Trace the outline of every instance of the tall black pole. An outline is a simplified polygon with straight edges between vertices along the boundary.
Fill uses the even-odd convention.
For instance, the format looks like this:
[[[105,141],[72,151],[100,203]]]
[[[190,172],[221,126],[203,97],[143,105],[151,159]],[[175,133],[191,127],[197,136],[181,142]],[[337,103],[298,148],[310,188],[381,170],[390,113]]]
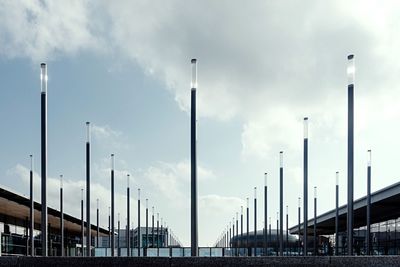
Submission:
[[[60,214],[60,223],[61,241],[61,256],[64,256],[64,220],[63,203],[63,175],[60,175]]]
[[[47,73],[47,66],[45,63],[41,63],[41,208],[41,232],[42,252],[42,256],[48,256],[48,228],[47,205],[47,96],[46,98],[47,90],[47,82],[48,78]]]
[[[279,212],[277,212],[276,228],[276,236],[277,240],[276,245],[277,250],[276,251],[277,257],[279,254],[279,250],[280,238],[281,240],[279,233]]]
[[[339,203],[339,172],[336,172],[336,198],[335,217],[335,253],[336,257],[338,255],[339,243],[339,215],[338,211]]]
[[[34,201],[33,197],[34,195],[34,191],[33,182],[34,184],[33,175],[33,155],[30,155],[30,229],[29,233],[30,237],[30,252],[31,256],[34,256],[35,255],[34,250],[34,232],[33,234],[34,228]]]
[[[191,97],[191,256],[198,256],[198,232],[197,221],[198,221],[197,214],[198,216],[197,209],[197,155],[196,116],[196,99],[197,77],[197,62],[196,58],[191,60],[192,70]]]
[[[304,130],[303,151],[303,204],[303,209],[304,213],[303,224],[303,255],[307,257],[307,252],[308,232],[307,234],[308,226],[308,119],[306,116],[303,121],[304,125]]]
[[[138,190],[138,232],[137,230],[138,236],[138,256],[140,257],[141,240],[141,235],[140,226],[141,228],[140,219],[140,187]]]
[[[164,245],[164,240],[163,225],[163,218],[161,218],[161,246],[163,249]]]
[[[147,256],[147,250],[149,241],[148,234],[148,199],[146,199],[146,240],[145,244],[146,244],[145,252],[144,256]]]
[[[99,247],[99,199],[97,199],[96,202],[97,202],[97,206],[96,217],[97,220],[96,225],[97,223],[96,232],[96,246]]]
[[[354,62],[354,55],[350,55],[347,57],[348,61],[347,73],[348,75],[348,156],[348,170],[347,177],[348,175],[347,187],[348,191],[347,198],[347,245],[348,255],[353,255],[353,206],[354,166],[354,75],[355,71]]]
[[[257,189],[258,188],[254,187],[254,256],[256,256],[257,244]]]
[[[115,255],[115,227],[114,223],[115,213],[114,191],[114,154],[111,154],[111,256],[114,257]]]
[[[236,238],[237,242],[239,240],[239,236],[238,231],[239,233],[238,217],[238,212],[236,212]],[[238,247],[238,242],[237,243],[236,241],[235,246]]]
[[[264,176],[264,255],[266,255],[267,251],[267,215],[267,173],[265,173]]]
[[[240,238],[241,242],[240,247],[243,247],[243,206],[241,206],[241,234]]]
[[[86,122],[87,132],[86,153],[86,247],[87,251],[86,254],[89,258],[91,255],[91,229],[90,210],[91,212],[90,205],[90,153],[90,122]]]
[[[153,249],[155,247],[154,244],[154,239],[155,241],[154,236],[154,205],[152,208],[152,231],[151,229],[152,235],[152,245]]]
[[[108,214],[108,238],[109,236],[108,241],[108,247],[111,248],[111,207],[109,207],[108,210],[109,211]]]
[[[85,256],[84,243],[84,208],[83,191],[85,189],[81,189],[81,249],[82,255],[80,256]]]
[[[283,151],[280,151],[280,213],[280,231],[279,246],[280,256],[283,256]]]
[[[367,255],[370,255],[370,250],[371,244],[370,239],[371,231],[370,227],[371,221],[370,223],[371,213],[371,209],[370,211],[371,203],[371,150],[368,150],[368,158],[367,177],[367,224],[366,243],[366,247]]]
[[[271,234],[272,234],[271,231],[271,217],[269,217],[269,241],[270,247],[272,245]],[[268,252],[267,253],[268,255]]]
[[[300,256],[301,250],[301,230],[300,226],[301,222],[301,199],[299,196],[298,201],[298,238],[299,236],[298,241],[298,253]]]
[[[159,254],[159,213],[157,213],[157,228],[156,232],[157,238],[157,257]]]
[[[317,256],[317,235],[316,231],[317,217],[317,188],[315,185],[314,190],[314,224],[313,222],[314,234],[313,232],[314,236],[314,256]]]
[[[232,226],[230,221],[229,226],[229,247],[233,246],[232,245],[231,240],[232,242]]]
[[[120,213],[118,213],[117,216],[118,217],[117,226],[118,239],[117,240],[117,256],[120,256]]]
[[[246,232],[247,230],[247,235],[246,246],[248,250],[248,256],[251,256],[251,248],[249,242],[249,198],[246,198],[247,202],[247,215],[246,213],[247,219],[247,227]]]
[[[127,255],[129,258],[131,250],[130,247],[130,230],[129,232],[130,226],[129,228],[130,224],[130,174],[127,174],[127,226],[128,224],[126,236],[127,250]]]

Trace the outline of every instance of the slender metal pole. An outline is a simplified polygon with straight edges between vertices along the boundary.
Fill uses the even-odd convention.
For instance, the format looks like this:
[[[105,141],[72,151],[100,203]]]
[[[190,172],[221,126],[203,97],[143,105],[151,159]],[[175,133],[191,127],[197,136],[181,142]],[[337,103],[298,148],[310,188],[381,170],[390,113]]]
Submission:
[[[348,156],[348,170],[347,177],[348,175],[347,188],[348,192],[347,197],[347,241],[348,255],[353,255],[353,217],[354,219],[353,210],[354,172],[354,74],[355,70],[354,63],[354,55],[350,55],[347,57],[348,61],[348,66],[347,71],[349,80],[348,85]]]
[[[303,224],[303,255],[305,256],[309,255],[307,253],[308,232],[307,234],[308,226],[308,119],[306,116],[303,121],[304,125],[304,130],[303,151],[303,204],[303,209],[304,213]]]
[[[130,221],[130,174],[127,174],[127,220],[128,230],[126,234],[127,250],[127,255],[129,258],[131,250],[130,243],[130,233],[129,229]]]
[[[114,226],[115,210],[114,191],[114,163],[115,165],[114,158],[114,154],[111,154],[111,256],[114,257],[115,255],[115,224]]]
[[[366,249],[367,255],[370,255],[371,241],[370,243],[371,228],[370,223],[371,225],[371,150],[368,150],[368,158],[367,177],[367,224],[366,243]]]
[[[108,236],[109,234],[108,243],[108,247],[111,248],[111,207],[108,207]]]
[[[30,232],[29,230],[30,238],[30,247],[31,251],[30,252],[31,256],[33,256],[35,255],[34,250],[35,252],[34,241],[34,196],[34,191],[33,182],[34,184],[33,175],[33,155],[30,155]]]
[[[239,247],[239,243],[238,240],[239,242],[239,238],[238,231],[239,233],[238,218],[238,212],[236,212],[236,239],[235,246],[236,248]],[[237,254],[237,248],[235,253]]]
[[[155,247],[154,244],[154,205],[152,208],[152,232],[151,230],[152,234],[152,245],[153,249]]]
[[[140,257],[141,240],[141,236],[140,225],[141,227],[140,220],[140,187],[138,190],[138,232],[137,230],[138,234],[138,256]]]
[[[240,237],[241,242],[240,247],[243,247],[243,206],[241,206],[241,239]]]
[[[85,189],[81,189],[81,249],[82,255],[80,256],[84,257],[85,256],[84,243],[84,208],[83,191]]]
[[[269,217],[269,242],[267,242],[271,245],[270,246],[272,245],[271,234],[272,234],[271,231],[271,217]],[[267,253],[268,255],[268,250]]]
[[[97,218],[96,217],[97,221],[96,234],[96,246],[99,247],[99,199],[96,200],[97,204],[97,209],[96,216]]]
[[[338,240],[339,234],[339,229],[338,231],[339,223],[339,215],[338,211],[339,201],[339,172],[336,172],[336,198],[335,217],[335,253],[336,257],[338,254],[339,244],[339,238]]]
[[[117,226],[118,227],[117,230],[118,235],[117,244],[117,256],[120,256],[120,213],[118,213],[117,216],[118,217]]]
[[[247,219],[247,239],[246,246],[248,250],[248,256],[251,256],[251,248],[249,242],[249,198],[246,198],[247,202],[247,215],[246,213]]]
[[[147,256],[147,251],[149,239],[148,236],[148,199],[146,199],[146,240],[145,245],[146,243],[145,255],[143,256]]]
[[[289,249],[289,244],[288,239],[289,235],[288,224],[289,217],[288,219],[288,206],[286,206],[286,242],[285,246],[286,250],[286,255],[288,255]]]
[[[267,253],[267,242],[268,244],[267,237],[267,173],[265,173],[264,176],[264,255],[268,254]]]
[[[198,228],[197,223],[198,219],[197,206],[197,139],[196,132],[197,134],[196,125],[196,99],[197,77],[197,62],[196,58],[191,60],[192,70],[191,98],[191,256],[198,256]]]
[[[315,185],[314,190],[314,226],[313,224],[314,232],[314,256],[317,256],[317,235],[316,231],[317,217],[317,193],[316,193],[317,188]]]
[[[47,73],[47,66],[45,63],[41,63],[41,208],[41,232],[42,252],[42,256],[48,257],[48,228],[47,205],[47,96],[46,98],[47,90],[47,82],[48,78]]]
[[[257,248],[257,191],[256,193],[257,188],[255,186],[254,188],[254,256],[256,256]]]
[[[277,248],[276,251],[277,257],[279,254],[279,250],[280,238],[281,240],[279,233],[279,212],[277,212],[276,228],[276,239],[277,237],[276,248]]]
[[[157,213],[157,228],[156,232],[157,238],[157,256],[159,256],[159,213]]]
[[[60,214],[60,223],[61,241],[61,256],[63,257],[65,253],[64,250],[64,220],[63,203],[63,175],[60,175]]]
[[[90,210],[91,212],[90,205],[90,153],[90,122],[86,122],[87,132],[86,153],[86,251],[87,249],[86,255],[91,258],[91,229]]]
[[[298,231],[299,235],[298,244],[298,253],[300,256],[301,252],[301,227],[300,229],[301,221],[301,199],[299,196],[298,201]]]
[[[280,249],[280,256],[283,256],[283,151],[280,151],[280,241],[279,245]]]
[[[164,241],[163,226],[163,218],[161,218],[161,235],[160,233],[161,239],[161,246],[163,249],[164,245]]]

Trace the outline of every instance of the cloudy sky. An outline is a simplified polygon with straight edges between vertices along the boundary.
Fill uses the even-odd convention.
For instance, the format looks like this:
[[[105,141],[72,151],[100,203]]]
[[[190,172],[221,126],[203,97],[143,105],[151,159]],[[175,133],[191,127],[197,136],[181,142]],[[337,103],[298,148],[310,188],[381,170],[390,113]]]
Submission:
[[[6,1],[0,1],[0,68],[1,78],[0,119],[2,127],[0,142],[0,186],[28,196],[29,154],[34,154],[37,174],[36,199],[40,199],[39,177],[40,155],[40,62],[48,62],[48,165],[50,206],[58,208],[58,175],[65,176],[66,212],[79,217],[80,188],[85,187],[85,121],[92,121],[92,222],[95,217],[96,198],[100,198],[102,226],[107,226],[107,208],[110,204],[109,189],[110,153],[116,154],[117,210],[125,218],[126,173],[132,174],[132,201],[136,201],[136,188],[142,188],[142,199],[147,198],[185,245],[190,245],[190,105],[190,58],[198,58],[198,81],[199,239],[201,246],[211,246],[221,232],[245,203],[245,197],[253,197],[253,187],[262,188],[264,184],[263,172],[268,172],[270,217],[275,221],[278,208],[278,181],[279,151],[284,150],[285,180],[284,201],[289,207],[289,225],[297,222],[297,198],[302,195],[302,117],[309,116],[310,123],[309,185],[319,187],[319,214],[334,207],[335,172],[340,171],[340,203],[345,204],[346,188],[347,111],[346,62],[347,54],[354,53],[356,60],[355,115],[355,198],[363,196],[366,191],[366,177],[367,149],[373,150],[373,191],[398,182],[397,166],[400,156],[396,149],[400,144],[400,92],[399,88],[400,4],[395,1],[111,1]],[[136,205],[131,218],[137,226]],[[313,214],[310,200],[309,215]],[[260,215],[264,206],[258,205]]]

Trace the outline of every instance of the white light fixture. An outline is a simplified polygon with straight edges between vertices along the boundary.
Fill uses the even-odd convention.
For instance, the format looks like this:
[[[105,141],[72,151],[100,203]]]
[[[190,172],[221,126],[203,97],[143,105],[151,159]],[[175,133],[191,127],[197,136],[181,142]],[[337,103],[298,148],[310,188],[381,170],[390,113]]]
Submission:
[[[351,54],[347,56],[348,61],[347,70],[348,84],[350,85],[354,84],[355,76],[355,64],[354,55]]]
[[[192,73],[191,86],[192,89],[196,89],[197,87],[197,61],[196,59],[192,59],[191,62]]]
[[[40,77],[41,81],[41,91],[42,93],[46,93],[47,91],[47,83],[48,79],[47,72],[47,65],[45,63],[41,63],[41,73]]]
[[[308,139],[308,117],[305,117],[303,121],[304,131],[304,139]]]

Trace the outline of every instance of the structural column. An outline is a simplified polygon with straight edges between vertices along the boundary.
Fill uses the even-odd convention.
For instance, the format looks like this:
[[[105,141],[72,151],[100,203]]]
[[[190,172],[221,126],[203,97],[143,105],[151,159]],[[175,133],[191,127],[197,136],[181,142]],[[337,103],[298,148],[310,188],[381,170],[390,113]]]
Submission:
[[[47,90],[47,82],[48,78],[47,73],[47,67],[45,63],[41,63],[41,208],[41,232],[42,252],[42,256],[48,256],[48,229],[47,206],[47,96],[46,98]]]
[[[353,255],[353,211],[354,171],[354,76],[355,72],[354,59],[354,55],[350,55],[347,57],[348,61],[347,73],[348,77],[348,154],[347,152],[348,159],[347,188],[348,192],[347,197],[347,249],[348,255]]]
[[[307,234],[308,226],[308,119],[306,116],[303,121],[304,127],[303,153],[303,209],[304,213],[303,224],[303,255],[307,257],[307,252],[308,232]]]

